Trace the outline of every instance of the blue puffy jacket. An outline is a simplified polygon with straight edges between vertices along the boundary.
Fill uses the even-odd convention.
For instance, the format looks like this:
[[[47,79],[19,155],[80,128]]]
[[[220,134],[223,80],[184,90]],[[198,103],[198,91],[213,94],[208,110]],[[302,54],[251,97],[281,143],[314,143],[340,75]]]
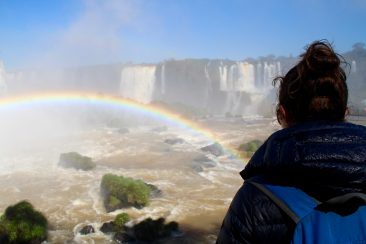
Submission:
[[[278,131],[271,135],[253,156],[245,168],[240,174],[245,181],[253,177],[273,184],[295,186],[303,190],[308,194],[321,201],[350,192],[366,192],[366,127],[344,122],[331,123],[327,122],[308,122]],[[252,185],[244,183],[235,196],[224,219],[218,238],[216,243],[289,243],[293,233],[294,223],[266,196]]]

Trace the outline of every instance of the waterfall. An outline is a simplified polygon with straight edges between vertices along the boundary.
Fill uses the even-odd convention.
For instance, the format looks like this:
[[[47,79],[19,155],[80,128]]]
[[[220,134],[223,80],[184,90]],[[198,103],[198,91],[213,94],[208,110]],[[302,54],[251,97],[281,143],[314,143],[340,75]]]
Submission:
[[[211,64],[211,62],[208,62],[205,66],[204,71],[206,82],[206,90],[204,102],[205,106],[205,108],[208,104],[210,96],[213,92],[214,89],[213,88],[212,80],[210,76],[208,68]]]
[[[226,91],[228,90],[227,81],[227,66],[223,66],[222,62],[220,66],[219,66],[220,82],[220,90],[222,91]]]
[[[239,62],[237,63],[238,69],[238,79],[237,84],[234,90],[237,91],[244,91],[248,93],[254,93],[258,92],[256,87],[255,78],[254,65],[246,62]]]
[[[263,76],[262,65],[259,61],[256,66],[256,80],[255,78],[256,82],[256,86],[259,87],[263,86]]]
[[[286,64],[272,58],[263,58],[259,60],[250,59],[243,61],[221,60],[172,60],[157,64],[115,65],[111,66],[105,65],[93,67],[58,70],[29,70],[10,73],[6,73],[4,66],[0,61],[0,94],[8,91],[15,92],[20,92],[32,90],[52,91],[60,88],[80,91],[85,90],[117,95],[143,103],[149,103],[155,100],[170,104],[181,104],[205,112],[215,114],[230,113],[234,115],[246,114],[258,111],[263,111],[262,106],[271,106],[270,102],[266,103],[272,93],[272,79],[279,75],[282,67],[287,68]],[[352,61],[352,71],[356,71],[356,62]]]
[[[354,60],[352,60],[351,67],[351,71],[352,73],[356,73],[357,72],[357,68],[356,61]]]
[[[4,64],[0,59],[0,95],[2,95],[6,93],[7,91],[6,75],[6,71],[4,65]]]
[[[235,115],[241,112],[239,110],[241,102],[243,93],[242,92],[228,91],[227,93],[224,110],[226,112],[224,113],[229,113],[233,115]]]
[[[247,62],[238,62],[229,65],[225,65],[221,62],[219,67],[220,81],[220,90],[226,93],[226,97],[224,109],[224,112],[228,112],[232,114],[239,114],[243,112],[249,113],[256,112],[260,103],[263,101],[272,89],[272,81],[276,76],[280,75],[281,67],[280,62],[266,62],[254,64]],[[242,108],[246,107],[246,109]]]
[[[155,65],[138,65],[132,66],[124,67],[121,73],[120,90],[120,95],[126,98],[128,98],[144,103],[148,103],[152,101],[152,95],[153,95],[156,78],[155,73],[156,69]]]
[[[276,67],[273,63],[269,64],[266,62],[264,62],[264,72],[263,87],[268,87],[272,82],[272,81],[276,75]]]
[[[250,102],[251,106],[249,106],[245,107],[244,113],[249,115],[258,114],[260,106],[260,105],[263,101],[265,98],[263,94],[252,94],[250,97]]]
[[[254,66],[246,62],[238,62],[229,66],[219,65],[220,81],[220,91],[244,91],[250,93],[255,91],[255,81]]]
[[[163,64],[161,70],[161,94],[165,94],[166,90],[166,86],[165,71],[165,64]]]

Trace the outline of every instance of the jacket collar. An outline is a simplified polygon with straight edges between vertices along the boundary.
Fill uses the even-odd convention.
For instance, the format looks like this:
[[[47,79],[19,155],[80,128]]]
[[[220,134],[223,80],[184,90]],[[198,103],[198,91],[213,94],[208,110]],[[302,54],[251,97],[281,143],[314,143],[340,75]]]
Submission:
[[[330,192],[330,188],[337,194],[341,191],[365,191],[366,187],[366,127],[345,122],[330,122],[319,121],[304,123],[278,131],[271,135],[253,156],[243,171],[240,173],[244,180],[256,176],[262,177],[267,180],[278,184],[293,185],[303,188],[310,188],[314,191],[323,191]]]

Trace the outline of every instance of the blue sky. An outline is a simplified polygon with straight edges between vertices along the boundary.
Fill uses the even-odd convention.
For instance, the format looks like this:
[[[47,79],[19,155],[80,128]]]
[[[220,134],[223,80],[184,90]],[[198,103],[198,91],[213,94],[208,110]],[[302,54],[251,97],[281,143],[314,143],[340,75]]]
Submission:
[[[159,62],[167,59],[202,58],[224,58],[240,60],[250,57],[266,56],[270,54],[287,56],[291,55],[296,56],[303,51],[304,46],[317,39],[327,39],[334,44],[336,50],[340,52],[351,50],[355,42],[366,42],[366,1],[362,0],[202,0],[0,0],[0,60],[3,60],[8,70],[49,67],[58,67],[123,62],[144,63]]]

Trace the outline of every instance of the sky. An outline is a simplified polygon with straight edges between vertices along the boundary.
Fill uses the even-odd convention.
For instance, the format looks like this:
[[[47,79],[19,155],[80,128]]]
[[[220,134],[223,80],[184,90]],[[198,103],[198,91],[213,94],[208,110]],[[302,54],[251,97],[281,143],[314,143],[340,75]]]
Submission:
[[[0,58],[4,63],[7,70],[11,71],[34,68],[65,67],[114,63],[156,63],[171,59],[200,58],[242,60],[246,58],[256,58],[269,55],[282,56],[297,56],[303,51],[305,46],[315,40],[326,39],[333,43],[335,50],[341,53],[351,50],[354,43],[361,42],[366,43],[366,0],[204,0],[0,0]]]

